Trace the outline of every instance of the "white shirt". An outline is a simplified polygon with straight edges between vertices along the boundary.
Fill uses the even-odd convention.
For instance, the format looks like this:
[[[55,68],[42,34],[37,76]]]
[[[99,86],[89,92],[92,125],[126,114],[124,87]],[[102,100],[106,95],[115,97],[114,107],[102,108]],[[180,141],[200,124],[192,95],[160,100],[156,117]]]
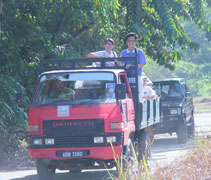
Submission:
[[[101,50],[103,51],[92,52],[93,55],[105,57],[113,58],[118,57],[115,51],[112,51],[111,54],[106,51],[107,50]],[[111,67],[115,66],[115,63],[111,61],[109,62],[105,62],[105,64],[107,67]],[[100,66],[100,62],[97,62],[93,64],[93,66],[98,67]]]
[[[152,97],[154,94],[152,88],[151,88],[148,86],[143,86],[143,88],[141,90],[141,94],[142,98],[147,97]]]

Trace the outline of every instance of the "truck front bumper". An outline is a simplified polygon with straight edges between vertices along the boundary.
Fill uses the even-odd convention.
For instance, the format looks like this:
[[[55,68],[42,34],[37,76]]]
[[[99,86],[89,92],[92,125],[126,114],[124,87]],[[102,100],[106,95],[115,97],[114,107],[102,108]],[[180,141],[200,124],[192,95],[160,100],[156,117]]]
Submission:
[[[120,145],[115,145],[114,147],[113,145],[113,150],[111,146],[101,147],[90,147],[84,148],[86,147],[80,148],[43,148],[35,149],[29,148],[27,149],[29,154],[32,159],[45,159],[58,160],[62,160],[84,158],[99,159],[103,160],[114,159],[114,157],[120,157],[120,155],[122,150],[122,146]],[[58,152],[80,152],[80,151],[84,151],[89,152],[85,155],[87,156],[77,157],[64,157],[58,156]]]
[[[155,134],[169,133],[176,132],[178,126],[180,122],[184,121],[182,117],[183,116],[167,116],[163,118],[162,121],[163,122],[158,123],[155,130]]]

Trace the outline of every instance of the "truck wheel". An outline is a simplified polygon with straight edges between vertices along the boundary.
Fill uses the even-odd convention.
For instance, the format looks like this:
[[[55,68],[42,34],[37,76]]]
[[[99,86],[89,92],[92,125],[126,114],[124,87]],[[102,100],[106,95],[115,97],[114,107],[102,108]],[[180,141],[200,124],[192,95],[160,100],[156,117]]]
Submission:
[[[149,134],[147,132],[143,131],[141,134],[141,135],[138,139],[139,153],[139,155],[140,153],[139,158],[140,156],[139,161],[142,161],[144,157],[145,158],[146,163],[149,169],[151,161],[151,142]]]
[[[191,122],[191,126],[188,126],[187,133],[189,138],[195,138],[195,123],[193,115],[192,116],[190,122]]]
[[[56,168],[50,167],[43,162],[43,160],[37,160],[36,163],[37,172],[39,179],[40,180],[52,180],[53,178],[53,176],[55,173]]]
[[[177,133],[176,131],[177,135],[177,138],[179,143],[186,143],[187,141],[187,124],[184,122],[179,122],[177,129]]]

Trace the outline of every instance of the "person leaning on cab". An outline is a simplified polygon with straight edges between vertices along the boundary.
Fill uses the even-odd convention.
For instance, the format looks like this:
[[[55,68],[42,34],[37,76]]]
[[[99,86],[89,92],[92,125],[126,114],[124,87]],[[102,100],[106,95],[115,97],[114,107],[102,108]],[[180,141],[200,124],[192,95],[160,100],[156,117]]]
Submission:
[[[103,58],[101,57],[108,58],[116,58],[118,57],[116,52],[114,51],[113,50],[114,46],[115,48],[115,43],[113,39],[111,38],[106,38],[104,42],[104,44],[105,50],[98,51],[96,52],[92,52],[87,55],[88,58]],[[111,67],[115,66],[115,62],[110,61],[105,63],[105,66],[110,67]],[[100,67],[100,62],[95,62],[97,63],[93,63],[93,66],[98,67]]]

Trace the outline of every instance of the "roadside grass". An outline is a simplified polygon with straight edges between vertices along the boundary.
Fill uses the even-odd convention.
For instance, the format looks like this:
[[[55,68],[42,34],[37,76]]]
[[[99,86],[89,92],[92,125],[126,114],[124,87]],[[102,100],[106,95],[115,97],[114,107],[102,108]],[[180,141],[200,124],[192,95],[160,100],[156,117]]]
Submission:
[[[129,169],[130,163],[129,164],[126,171],[124,173],[123,169],[122,160],[118,159],[114,159],[116,160],[118,172],[120,172],[118,177],[111,175],[108,170],[108,172],[110,177],[109,180],[211,180],[211,139],[205,138],[199,138],[201,139],[196,139],[196,144],[195,148],[186,153],[185,156],[175,161],[174,162],[173,164],[160,167],[159,168],[157,164],[156,167],[151,167],[153,168],[153,172],[148,170],[147,166],[144,160],[142,165],[137,161],[137,157],[135,155],[135,159],[136,165],[132,167],[132,171],[136,173],[134,174],[129,173]]]
[[[143,160],[142,160],[139,162],[134,148],[132,144],[132,153],[130,158],[128,159],[123,156],[121,152],[121,155],[118,159],[118,156],[117,158],[112,144],[111,142],[111,146],[114,154],[114,159],[117,166],[118,175],[117,175],[118,177],[110,173],[110,172],[107,168],[108,175],[106,179],[107,180],[150,180],[150,175],[147,163],[144,156],[143,155]]]
[[[160,168],[157,168],[155,173],[151,174],[151,180],[190,180],[211,180],[211,140],[206,138],[204,138],[196,140],[196,144],[197,144],[195,148],[187,153],[183,159],[181,159],[168,166]]]
[[[211,97],[208,97],[200,96],[198,97],[193,97],[194,109],[195,113],[211,113]]]

